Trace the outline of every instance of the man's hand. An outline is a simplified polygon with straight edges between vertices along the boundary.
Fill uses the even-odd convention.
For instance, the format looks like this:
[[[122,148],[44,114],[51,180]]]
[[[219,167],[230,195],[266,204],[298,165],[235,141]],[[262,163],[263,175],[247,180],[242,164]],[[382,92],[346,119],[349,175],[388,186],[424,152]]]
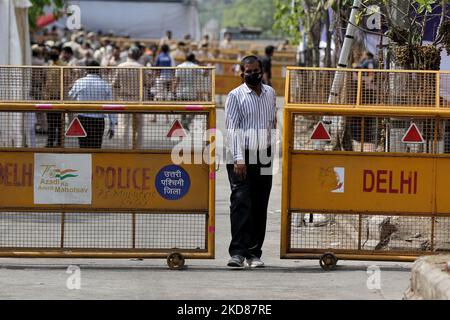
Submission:
[[[112,139],[114,135],[114,130],[113,129],[109,129],[107,133],[109,139]]]
[[[241,180],[245,180],[246,178],[247,173],[246,166],[245,164],[235,163],[234,166],[234,172]]]

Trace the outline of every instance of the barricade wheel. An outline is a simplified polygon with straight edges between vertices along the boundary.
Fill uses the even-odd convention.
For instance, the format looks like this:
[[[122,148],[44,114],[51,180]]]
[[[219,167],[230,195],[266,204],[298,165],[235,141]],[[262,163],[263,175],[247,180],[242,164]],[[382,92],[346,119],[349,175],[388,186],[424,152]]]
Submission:
[[[167,263],[170,269],[173,270],[180,270],[184,267],[185,261],[185,260],[182,254],[178,252],[172,252],[167,258]]]
[[[332,253],[327,252],[322,255],[319,261],[320,265],[323,270],[332,270],[336,267],[337,261],[337,257]]]

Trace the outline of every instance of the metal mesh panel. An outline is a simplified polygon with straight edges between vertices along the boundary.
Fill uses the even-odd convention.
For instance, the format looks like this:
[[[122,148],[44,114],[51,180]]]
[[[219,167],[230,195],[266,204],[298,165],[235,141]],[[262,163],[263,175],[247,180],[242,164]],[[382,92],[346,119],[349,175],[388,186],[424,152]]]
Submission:
[[[402,118],[335,116],[316,116],[293,114],[293,124],[294,150],[316,150],[335,151],[376,152],[430,153],[433,153],[436,120],[432,119],[422,119],[406,117]],[[424,143],[403,143],[402,140],[413,122],[416,125],[422,136],[425,141]],[[315,141],[311,139],[319,121],[323,121],[324,127],[331,136],[331,141]],[[438,150],[450,152],[450,123],[444,126],[449,133],[445,135],[445,145],[443,140],[438,143]],[[443,132],[437,136],[440,140],[444,137]],[[444,128],[441,124],[440,128]]]
[[[438,121],[439,123],[439,127],[437,144],[437,148],[436,153],[442,154],[443,153],[450,153],[450,120],[441,120],[443,121]]]
[[[360,84],[361,91],[360,105],[431,107],[436,107],[436,73],[410,72],[387,72],[379,70],[362,71],[310,70],[291,70],[290,74],[289,103],[298,104],[334,104],[353,105],[357,104],[358,74],[361,73]],[[447,76],[441,75],[442,85],[447,85]]]
[[[174,248],[183,249],[192,249],[201,250],[206,249],[205,237],[206,223],[206,214],[156,214],[150,215],[138,214],[136,217],[136,248],[170,249]]]
[[[175,124],[175,121],[179,121],[185,132],[178,132],[187,136],[184,138],[196,151],[201,150],[206,146],[206,138],[203,134],[207,131],[208,123],[208,118],[206,114],[190,113],[152,113],[126,114],[117,114],[118,125],[111,128],[108,114],[104,114],[106,119],[88,119],[79,115],[78,117],[84,127],[92,132],[92,136],[97,138],[97,145],[101,141],[101,148],[106,149],[129,149],[133,148],[144,150],[170,150],[182,140],[177,136],[177,132],[174,137],[167,137],[172,128]],[[89,134],[87,138],[65,138],[65,148],[75,148],[84,147],[83,140],[88,140]],[[74,114],[68,114],[66,124],[66,131],[69,124],[69,120],[75,116]],[[112,138],[109,137],[108,132],[110,128],[114,129],[114,134]],[[133,133],[133,126],[135,129],[135,136]],[[90,114],[82,114],[85,116]]]
[[[14,148],[33,147],[39,145],[39,140],[35,133],[35,126],[37,113],[29,112],[24,113],[20,112],[0,112],[0,147]]]
[[[389,251],[407,251],[414,252],[431,251],[432,217],[395,216],[386,216],[373,215],[369,216],[362,216],[362,232],[361,236],[362,250]]]
[[[113,91],[113,99],[120,101],[129,102],[140,101],[140,92],[141,88],[140,77],[140,69],[120,68],[116,68],[118,69],[101,70],[105,73],[103,77],[111,84]]]
[[[446,107],[446,108],[450,107],[450,73],[445,72],[441,72],[440,75],[440,103],[441,107]]]
[[[55,248],[60,247],[61,219],[61,215],[57,213],[36,213],[4,212],[0,214],[0,247],[5,248],[11,247],[48,248]]]
[[[132,220],[130,214],[74,213],[66,213],[64,220],[64,247],[69,248],[132,248]]]
[[[450,251],[450,217],[437,217],[436,219],[435,217],[434,230],[434,250],[439,252],[440,251]]]
[[[43,102],[57,102],[61,101],[82,102],[96,102],[119,101],[125,103],[150,102],[212,102],[213,68],[174,68],[170,69],[158,68],[132,68],[68,67],[0,67],[0,101]]]
[[[349,71],[341,71],[337,72],[333,70],[323,70],[319,71],[315,70],[291,70],[290,74],[289,103],[300,104],[328,104],[333,83],[334,78],[337,73],[343,84],[340,91],[336,88],[333,92],[339,95],[332,97],[334,104],[356,104],[357,88],[357,73]]]
[[[434,241],[434,250],[437,251],[450,251],[450,217],[438,217],[436,218],[435,218]]]
[[[0,67],[0,100],[9,101],[51,101],[60,100],[61,72],[61,68],[41,67],[37,67],[33,68],[29,67],[24,68],[20,67]]]
[[[431,251],[432,225],[432,217],[405,216],[360,215],[342,214],[313,214],[311,220],[311,214],[293,213],[290,226],[291,236],[291,249],[314,249],[357,250],[388,251],[400,251],[416,253]],[[437,218],[440,229],[435,231],[436,248],[449,248],[449,218]]]
[[[383,72],[374,70],[369,72],[362,72],[361,85],[361,104],[365,105],[398,106],[405,106],[410,107],[414,106],[429,107],[434,107],[436,104],[436,73],[396,72]]]
[[[134,102],[139,101],[140,93],[140,82],[139,69],[119,68],[115,69],[111,68],[102,69],[98,68],[64,68],[64,100],[77,101],[109,101],[116,100]]]
[[[356,228],[358,224],[358,215],[341,215],[319,214],[311,214],[293,213],[292,215],[290,228],[291,232],[291,240],[290,247],[293,249],[323,249],[327,248],[334,249],[350,249],[354,250],[358,249],[358,232],[354,225],[356,221]]]
[[[212,101],[212,69],[190,68],[179,68],[177,69],[148,69],[144,70],[144,101],[148,102],[159,101],[166,101],[185,102],[189,101],[204,102]]]
[[[294,150],[317,150],[336,151],[340,150],[353,151],[372,151],[371,145],[379,145],[380,135],[374,129],[377,125],[377,119],[372,117],[368,118],[358,117],[328,116],[323,117],[317,116],[313,116],[294,114],[294,124],[293,128],[294,132]],[[316,130],[320,120],[323,124],[325,129],[331,136],[331,141],[322,141],[314,140],[314,133]],[[361,143],[367,141],[363,148]]]
[[[67,213],[1,212],[0,217],[0,248],[60,248],[87,249],[133,249],[133,240],[135,249],[179,249],[206,250],[207,213],[180,214],[176,213],[99,213]]]
[[[384,138],[386,142],[386,151],[391,152],[423,153],[434,153],[433,149],[435,133],[436,120],[432,119],[402,118],[388,118],[384,120],[384,130],[386,134]],[[413,122],[416,125],[422,136],[425,142],[416,144],[410,143],[404,143],[401,141]]]
[[[95,113],[91,112],[77,113],[67,113],[55,111],[47,112],[0,112],[0,147],[9,148],[21,148],[25,147],[34,148],[53,148],[57,147],[72,148],[97,148],[122,150],[127,149],[158,150],[170,150],[181,141],[179,134],[186,135],[183,140],[191,145],[193,150],[200,151],[206,146],[207,138],[205,134],[208,128],[208,115],[204,113],[138,113],[134,114],[128,113]],[[65,133],[76,116],[80,121],[87,134],[87,138],[65,137]],[[175,132],[175,137],[167,137],[176,120],[185,129]],[[114,129],[114,134],[110,134],[109,129]],[[111,126],[111,121],[118,124]],[[135,127],[135,136],[132,132]]]

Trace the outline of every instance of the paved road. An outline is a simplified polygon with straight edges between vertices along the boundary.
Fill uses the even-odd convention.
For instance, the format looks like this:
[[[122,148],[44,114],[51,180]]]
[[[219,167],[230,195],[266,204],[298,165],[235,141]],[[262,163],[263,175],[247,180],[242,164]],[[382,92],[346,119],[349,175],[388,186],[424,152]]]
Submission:
[[[113,260],[33,259],[0,259],[0,299],[193,299],[401,299],[409,283],[411,263],[340,261],[335,271],[323,272],[316,260],[279,260],[280,223],[281,171],[275,177],[271,200],[269,205],[268,226],[263,256],[267,266],[265,269],[236,271],[226,269],[228,244],[230,240],[229,207],[229,188],[224,168],[222,165],[217,177],[216,220],[216,260],[186,260],[187,268],[182,271],[172,271],[168,269],[164,260]],[[380,268],[380,289],[369,289],[367,283],[369,278],[368,267],[375,265]],[[78,273],[66,273],[70,265],[78,265],[81,282],[80,289],[69,289],[67,285],[68,280],[71,287],[77,287],[78,281],[72,281]],[[219,111],[218,123],[223,123],[223,112]]]

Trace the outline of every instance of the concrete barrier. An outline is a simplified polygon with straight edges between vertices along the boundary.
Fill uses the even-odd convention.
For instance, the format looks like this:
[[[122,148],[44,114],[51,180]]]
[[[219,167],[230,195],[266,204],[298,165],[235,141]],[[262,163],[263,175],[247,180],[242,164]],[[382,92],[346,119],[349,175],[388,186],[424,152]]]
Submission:
[[[412,268],[411,281],[410,286],[404,295],[404,300],[450,300],[450,272],[449,268],[450,260],[450,255],[439,255],[435,256],[428,256],[417,259],[414,263]]]

